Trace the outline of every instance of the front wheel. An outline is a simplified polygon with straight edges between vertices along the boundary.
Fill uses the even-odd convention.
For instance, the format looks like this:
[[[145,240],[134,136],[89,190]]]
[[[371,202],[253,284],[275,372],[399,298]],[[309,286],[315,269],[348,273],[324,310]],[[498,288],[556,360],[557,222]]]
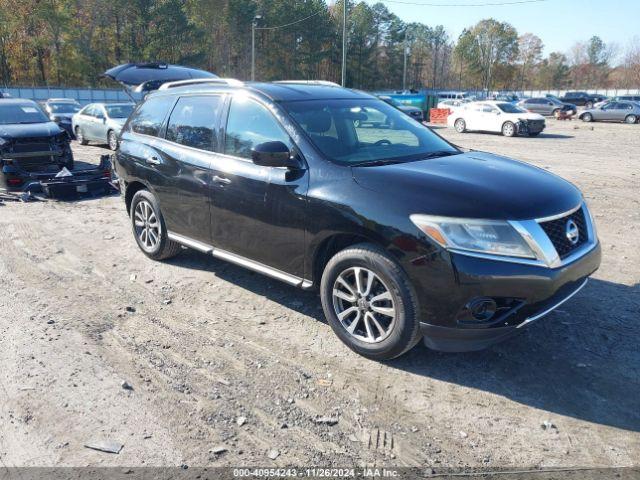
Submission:
[[[88,143],[81,128],[80,127],[76,127],[75,132],[76,139],[80,145],[87,145]]]
[[[627,115],[625,119],[625,123],[629,124],[633,124],[637,123],[638,119],[638,118],[636,115],[632,114],[628,115]]]
[[[110,130],[108,133],[107,137],[108,143],[109,148],[113,151],[117,150],[118,145],[116,133],[114,131]]]
[[[455,121],[454,126],[455,130],[459,133],[462,133],[466,132],[466,123],[464,119],[460,118]]]
[[[516,127],[513,123],[508,121],[503,124],[502,129],[502,134],[506,137],[511,137],[515,136],[516,132]]]
[[[154,195],[149,190],[139,190],[134,196],[132,200],[130,214],[134,236],[139,247],[147,256],[155,260],[163,260],[173,257],[179,253],[181,249],[180,244],[174,242],[168,238],[168,232],[158,203]]]
[[[588,113],[584,113],[581,118],[583,122],[591,122],[593,121],[593,117],[592,114]]]
[[[337,253],[328,263],[323,273],[320,289],[323,309],[330,326],[339,338],[353,351],[368,358],[376,360],[390,360],[403,354],[412,348],[421,338],[418,317],[418,303],[408,278],[397,262],[382,249],[370,244],[359,244]]]
[[[557,118],[556,119],[560,117],[561,113],[561,109],[554,109],[552,113],[553,117]]]

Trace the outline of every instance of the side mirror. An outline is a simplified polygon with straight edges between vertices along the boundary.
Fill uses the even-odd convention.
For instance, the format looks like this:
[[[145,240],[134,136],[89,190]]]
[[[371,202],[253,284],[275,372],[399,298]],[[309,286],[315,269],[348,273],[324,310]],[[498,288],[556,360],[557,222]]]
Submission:
[[[291,152],[287,146],[281,141],[273,141],[269,142],[265,142],[257,145],[252,149],[252,160],[256,165],[272,167],[280,167],[295,168],[299,167],[299,163],[294,159],[292,157]]]

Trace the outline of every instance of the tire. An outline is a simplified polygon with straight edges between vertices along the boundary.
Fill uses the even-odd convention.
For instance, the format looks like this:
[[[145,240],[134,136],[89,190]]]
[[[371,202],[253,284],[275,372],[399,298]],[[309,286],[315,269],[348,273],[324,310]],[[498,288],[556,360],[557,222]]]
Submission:
[[[582,121],[587,122],[591,122],[593,121],[593,117],[592,114],[588,113],[585,113],[580,117]]]
[[[633,124],[637,123],[638,119],[638,118],[636,115],[632,114],[625,116],[625,123],[632,124]]]
[[[340,340],[355,352],[370,359],[381,361],[396,358],[414,347],[421,337],[419,321],[417,316],[419,311],[417,299],[407,275],[392,257],[383,250],[372,244],[362,243],[348,248],[337,253],[327,264],[322,275],[320,290],[323,309],[329,324]],[[360,275],[360,289],[355,279],[356,275]],[[372,274],[373,278],[371,283],[367,282]],[[353,326],[353,334],[347,330]],[[347,289],[343,281],[352,288]],[[334,295],[337,290],[340,297]],[[344,315],[348,310],[352,312]],[[341,320],[339,314],[343,315]]]
[[[562,110],[558,108],[553,110],[552,115],[553,117],[558,118],[560,115],[561,111]]]
[[[464,133],[467,131],[466,128],[466,123],[464,119],[460,118],[459,118],[455,120],[454,125],[455,130],[459,133]]]
[[[506,121],[502,126],[502,135],[506,137],[513,137],[516,135],[517,131],[515,124],[512,123],[514,122]]]
[[[85,137],[81,128],[80,127],[76,127],[75,132],[76,139],[80,145],[86,145],[89,143],[88,142]]]
[[[182,249],[181,245],[169,239],[166,226],[156,198],[149,190],[139,190],[134,196],[131,202],[131,206],[130,215],[134,237],[140,249],[150,258],[157,260],[163,260],[171,258],[177,255]],[[146,230],[146,235],[141,234],[143,230]],[[138,225],[141,221],[144,222],[142,226]]]
[[[109,146],[110,150],[114,151],[117,150],[118,145],[116,133],[112,130],[109,130],[107,134],[107,142]]]

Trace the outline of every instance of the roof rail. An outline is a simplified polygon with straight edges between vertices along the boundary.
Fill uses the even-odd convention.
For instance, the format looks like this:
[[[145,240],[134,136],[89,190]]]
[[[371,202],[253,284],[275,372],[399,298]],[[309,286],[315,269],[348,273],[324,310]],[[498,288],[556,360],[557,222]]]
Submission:
[[[205,84],[214,84],[234,86],[242,86],[245,84],[241,81],[236,79],[230,78],[199,78],[197,79],[190,79],[163,83],[158,90],[166,90],[172,88],[190,85]]]
[[[274,81],[273,83],[282,84],[298,84],[315,85],[319,85],[336,87],[340,87],[342,86],[334,82],[323,80],[282,80],[278,81]]]

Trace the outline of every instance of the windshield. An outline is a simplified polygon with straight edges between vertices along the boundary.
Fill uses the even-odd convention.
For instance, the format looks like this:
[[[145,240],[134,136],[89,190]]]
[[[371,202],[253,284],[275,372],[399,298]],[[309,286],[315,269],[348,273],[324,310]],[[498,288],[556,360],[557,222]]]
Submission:
[[[131,113],[132,113],[134,106],[129,104],[124,105],[107,105],[105,106],[107,113],[110,118],[128,118]]]
[[[80,105],[75,104],[71,103],[49,103],[48,105],[50,109],[52,114],[61,113],[76,113],[81,109]]]
[[[16,124],[39,123],[48,122],[49,120],[38,106],[34,104],[25,103],[25,104],[0,104],[0,124],[6,125],[11,124]]]
[[[395,108],[382,101],[374,99],[347,99],[345,100],[323,100],[287,102],[283,104],[293,118],[304,130],[320,151],[331,160],[347,165],[402,162],[416,160],[437,154],[442,155],[456,154],[460,152],[429,129]]]
[[[517,106],[510,103],[498,103],[497,106],[499,109],[506,113],[527,113],[527,111]]]

